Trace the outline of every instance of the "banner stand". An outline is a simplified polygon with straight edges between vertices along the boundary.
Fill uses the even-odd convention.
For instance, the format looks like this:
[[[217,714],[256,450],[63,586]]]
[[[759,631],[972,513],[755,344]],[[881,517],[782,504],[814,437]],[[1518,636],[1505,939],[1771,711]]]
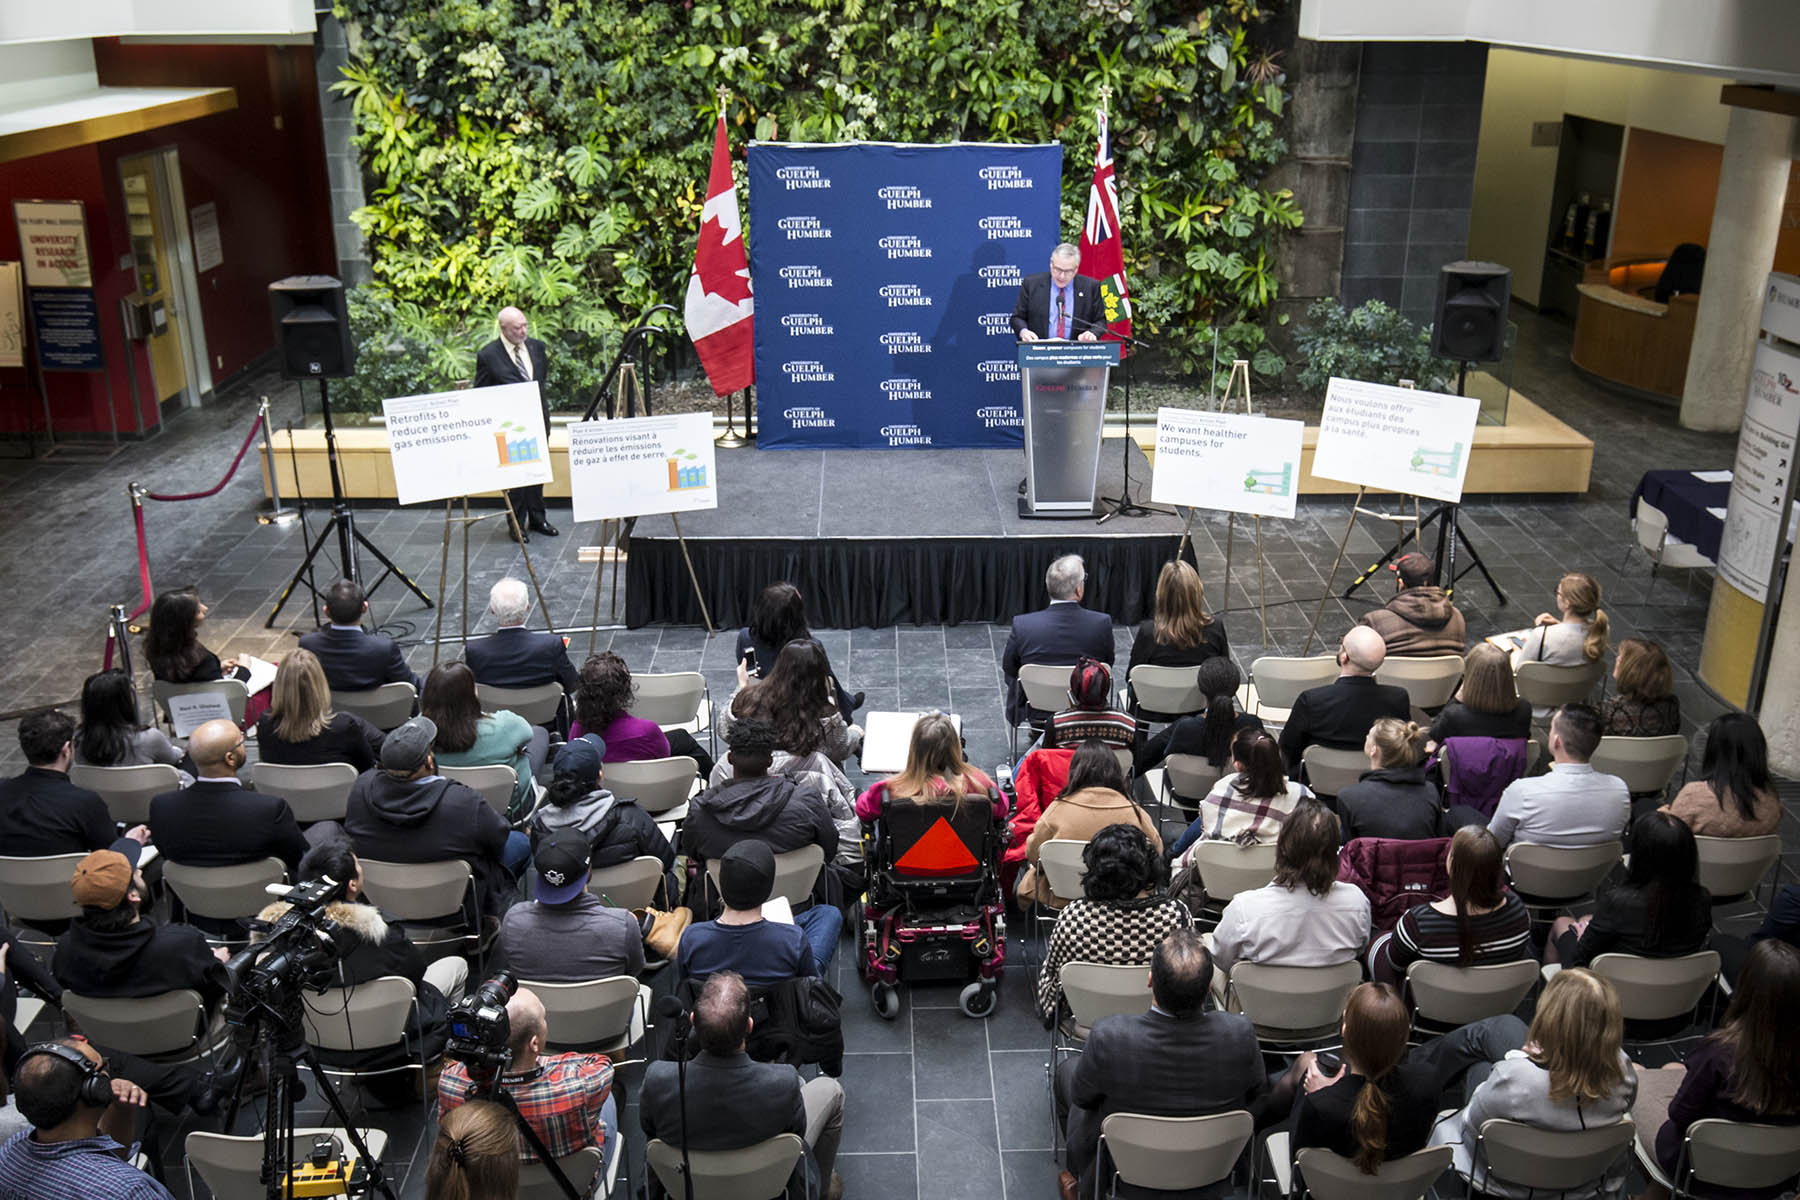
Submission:
[[[559,632],[553,622],[516,515],[507,494],[502,492],[503,511],[470,516],[467,496],[445,498],[445,518],[440,567],[439,596],[447,595],[447,569],[453,525],[460,526],[462,537],[461,620],[461,642],[465,647],[469,640],[468,600],[469,554],[469,526],[504,516],[524,558],[526,569],[548,632],[556,636]],[[435,624],[432,666],[438,665],[441,647],[444,605],[439,605]],[[453,506],[460,500],[461,515],[453,515]]]

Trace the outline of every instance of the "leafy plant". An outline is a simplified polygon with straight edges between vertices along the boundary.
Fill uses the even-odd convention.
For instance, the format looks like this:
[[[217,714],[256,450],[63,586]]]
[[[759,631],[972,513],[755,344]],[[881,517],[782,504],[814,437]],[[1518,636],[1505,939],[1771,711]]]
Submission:
[[[1371,300],[1350,312],[1334,299],[1320,299],[1307,308],[1307,322],[1296,331],[1296,345],[1306,358],[1297,380],[1308,390],[1322,393],[1333,376],[1392,385],[1410,378],[1423,390],[1444,390],[1454,373],[1454,364],[1430,353],[1431,326],[1419,326],[1383,302]]]

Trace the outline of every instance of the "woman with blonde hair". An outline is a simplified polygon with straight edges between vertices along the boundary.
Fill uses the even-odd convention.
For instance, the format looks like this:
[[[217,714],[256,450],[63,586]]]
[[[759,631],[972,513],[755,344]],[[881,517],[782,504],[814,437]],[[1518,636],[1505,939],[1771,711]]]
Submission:
[[[270,710],[257,722],[258,755],[261,762],[289,765],[350,763],[359,773],[374,768],[384,734],[358,715],[332,711],[330,688],[318,659],[307,649],[295,648],[280,661],[272,686]]]
[[[1637,1091],[1637,1074],[1622,1051],[1623,1021],[1618,995],[1610,982],[1583,968],[1570,968],[1556,974],[1541,993],[1534,1018],[1515,1049],[1508,1050],[1470,1094],[1465,1107],[1436,1126],[1431,1141],[1453,1146],[1455,1170],[1466,1180],[1480,1182],[1483,1193],[1513,1200],[1529,1196],[1530,1190],[1475,1167],[1481,1125],[1498,1117],[1550,1131],[1577,1131],[1615,1124],[1630,1113]],[[1622,1195],[1631,1156],[1623,1152],[1607,1170],[1589,1183],[1561,1192],[1562,1200],[1591,1200]],[[1476,1023],[1440,1041],[1448,1044],[1438,1056],[1451,1059],[1460,1045],[1483,1040],[1491,1054],[1494,1034],[1519,1028],[1517,1018],[1507,1016]]]
[[[1181,559],[1163,565],[1156,585],[1154,617],[1139,626],[1129,655],[1128,670],[1141,664],[1192,668],[1209,659],[1230,655],[1223,622],[1206,611],[1203,583],[1194,567]]]
[[[1660,643],[1638,638],[1626,638],[1619,643],[1614,673],[1616,692],[1601,705],[1602,734],[1621,736],[1663,736],[1682,732],[1679,702],[1673,690],[1673,668]]]
[[[1488,737],[1502,739],[1521,739],[1529,737],[1532,715],[1531,704],[1518,697],[1511,659],[1505,651],[1485,641],[1468,650],[1463,678],[1452,700],[1437,714],[1430,727],[1427,751],[1436,750],[1450,737]]]
[[[1442,836],[1444,821],[1442,803],[1435,783],[1428,781],[1423,763],[1424,730],[1414,722],[1385,717],[1375,721],[1365,739],[1364,750],[1371,767],[1360,775],[1358,782],[1343,789],[1336,799],[1346,840],[1362,837],[1414,840]]]
[[[1407,1051],[1411,1012],[1397,990],[1384,983],[1364,983],[1352,990],[1347,999],[1341,1025],[1342,1061],[1335,1074],[1324,1073],[1310,1054],[1303,1094],[1295,1111],[1292,1144],[1294,1151],[1320,1146],[1352,1161],[1365,1174],[1374,1175],[1382,1162],[1404,1157],[1427,1146],[1440,1091],[1434,1070]]]
[[[516,1200],[519,1194],[520,1159],[519,1138],[511,1114],[499,1104],[473,1099],[445,1113],[440,1121],[437,1139],[431,1147],[425,1193],[433,1200]]]
[[[1597,581],[1587,574],[1573,572],[1560,577],[1555,594],[1558,613],[1539,613],[1532,629],[1512,655],[1512,665],[1516,668],[1526,662],[1544,662],[1553,665],[1579,666],[1601,660],[1608,647],[1608,618],[1601,606],[1601,589]]]
[[[967,796],[991,797],[994,820],[1005,821],[1007,813],[1006,801],[990,778],[964,760],[960,735],[950,717],[938,711],[922,716],[913,728],[906,765],[900,774],[873,784],[856,799],[855,814],[864,823],[880,818],[883,800],[889,796],[944,804],[958,811]]]

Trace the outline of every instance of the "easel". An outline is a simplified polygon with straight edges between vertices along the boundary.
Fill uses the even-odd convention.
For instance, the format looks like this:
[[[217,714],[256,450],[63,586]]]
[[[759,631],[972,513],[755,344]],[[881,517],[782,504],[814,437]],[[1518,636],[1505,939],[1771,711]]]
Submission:
[[[1391,559],[1406,542],[1416,536],[1420,527],[1420,507],[1417,495],[1413,495],[1413,512],[1410,518],[1403,512],[1390,514],[1362,507],[1367,493],[1367,485],[1359,485],[1332,567],[1325,581],[1322,593],[1301,652],[1302,658],[1307,655],[1314,639],[1326,604],[1331,597],[1336,573],[1344,558],[1349,538],[1354,530],[1357,515],[1362,515],[1400,525],[1410,524],[1412,528],[1402,535],[1395,548],[1362,573],[1346,592],[1347,596]],[[1409,389],[1414,388],[1414,380],[1402,379],[1398,386]]]
[[[439,596],[447,595],[447,569],[453,525],[460,525],[462,534],[461,641],[465,647],[469,639],[468,601],[469,551],[469,526],[502,516],[506,518],[513,539],[518,542],[528,575],[548,632],[556,636],[558,632],[553,622],[516,515],[508,495],[502,491],[503,511],[470,516],[467,496],[460,497],[461,513],[457,516],[452,510],[458,498],[445,498],[445,519],[441,558]],[[439,664],[444,606],[439,605],[435,624],[432,666]]]
[[[1254,415],[1250,392],[1248,360],[1237,359],[1233,363],[1219,411],[1229,411],[1241,380],[1241,401],[1245,415]],[[1253,517],[1258,570],[1258,606],[1263,645],[1269,645],[1266,604],[1266,560],[1264,556],[1261,515]],[[1231,511],[1228,516],[1222,609],[1229,610],[1236,513]],[[1196,510],[1189,507],[1175,558],[1179,560],[1187,547]],[[1194,561],[1198,568],[1197,553]]]

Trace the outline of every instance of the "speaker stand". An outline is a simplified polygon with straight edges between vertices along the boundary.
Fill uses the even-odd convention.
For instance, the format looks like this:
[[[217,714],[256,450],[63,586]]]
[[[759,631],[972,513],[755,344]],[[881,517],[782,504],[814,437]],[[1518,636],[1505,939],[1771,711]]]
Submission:
[[[362,584],[355,548],[359,545],[380,562],[384,570],[364,592],[369,597],[390,574],[415,594],[427,608],[433,607],[432,599],[356,527],[354,513],[343,495],[326,379],[320,378],[319,385],[332,498],[332,514],[309,548],[304,559],[281,592],[265,623],[265,628],[272,628],[290,595],[304,581],[317,602],[320,595],[310,581],[314,561],[328,539],[335,533],[338,545],[341,576]]]

